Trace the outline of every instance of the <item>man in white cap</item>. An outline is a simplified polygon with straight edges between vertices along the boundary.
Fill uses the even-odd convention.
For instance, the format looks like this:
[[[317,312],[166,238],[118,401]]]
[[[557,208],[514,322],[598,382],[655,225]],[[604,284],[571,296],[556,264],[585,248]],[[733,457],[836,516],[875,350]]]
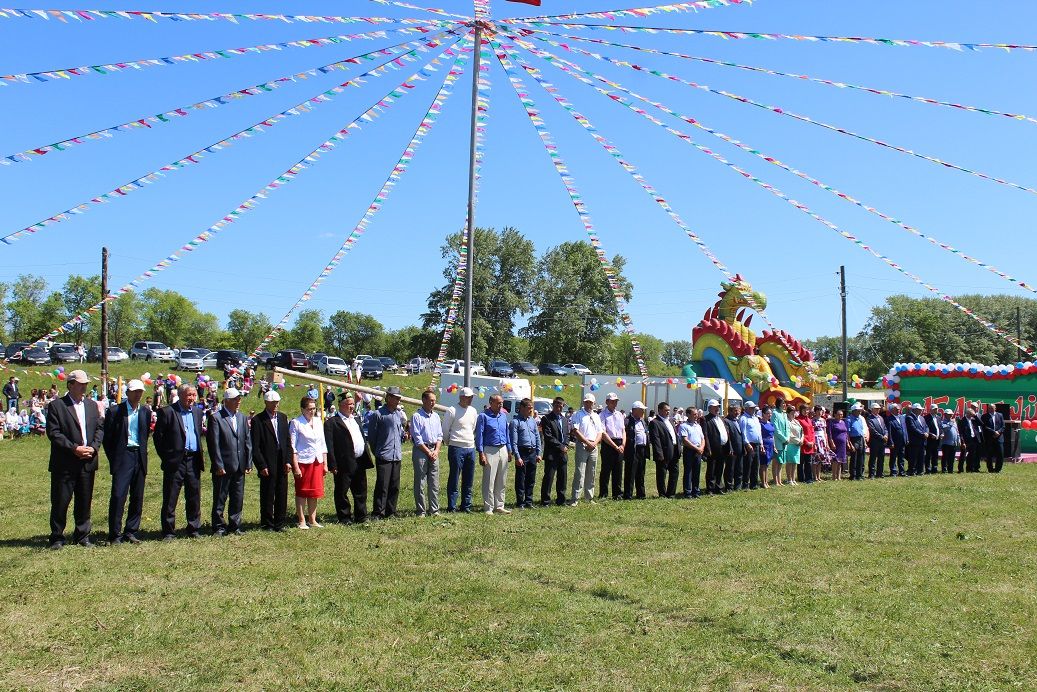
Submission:
[[[51,444],[49,471],[51,475],[50,549],[61,549],[64,545],[64,532],[69,504],[74,500],[74,513],[75,529],[72,540],[83,547],[91,547],[91,506],[95,473],[98,465],[98,454],[103,438],[103,421],[96,406],[85,404],[85,396],[90,377],[82,370],[75,370],[67,374],[68,394],[55,399],[47,406],[46,421],[46,432]]]
[[[954,410],[947,408],[943,413],[940,423],[941,465],[941,473],[954,473],[954,462],[960,442],[960,435],[957,422],[954,416]]]
[[[862,480],[863,476],[865,453],[867,442],[868,429],[863,413],[863,405],[859,402],[855,402],[850,408],[850,414],[847,424],[849,439],[848,457],[849,480]]]
[[[599,495],[603,498],[609,497],[609,481],[611,477],[612,499],[617,500],[622,499],[624,455],[626,443],[626,437],[625,416],[618,409],[619,395],[612,391],[606,397],[606,408],[599,413],[605,431],[601,441],[601,468],[599,480]]]
[[[185,494],[186,535],[191,538],[198,537],[201,525],[200,486],[200,475],[204,468],[204,460],[202,452],[202,411],[196,406],[198,395],[197,389],[192,385],[185,383],[177,388],[178,399],[177,403],[158,409],[154,433],[155,448],[162,461],[163,479],[163,504],[161,520],[164,541],[175,540],[175,517],[181,489]]]
[[[286,519],[288,477],[291,472],[293,453],[290,438],[289,422],[286,415],[278,411],[281,397],[276,390],[271,389],[264,393],[264,411],[253,416],[250,429],[252,441],[252,461],[260,480],[260,525],[263,530],[279,532],[283,530]]]
[[[743,463],[741,487],[745,489],[755,489],[761,485],[759,478],[760,455],[763,453],[761,420],[758,416],[758,411],[756,403],[749,399],[744,405],[744,412],[738,419],[738,426],[743,438]]]
[[[961,441],[961,452],[959,457],[958,472],[979,472],[981,451],[984,441],[984,432],[981,426],[977,406],[973,404],[969,404],[966,409],[965,417],[959,423],[959,430]]]
[[[252,470],[251,434],[245,415],[240,411],[241,393],[234,386],[224,390],[222,407],[210,413],[206,437],[211,465],[213,496],[211,516],[214,535],[221,536],[230,533],[242,535],[242,515],[245,478]],[[228,510],[227,522],[224,519],[224,509]]]
[[[928,428],[922,415],[923,409],[921,403],[915,402],[905,416],[905,426],[907,431],[908,441],[907,453],[908,457],[908,476],[924,474],[924,467],[925,445],[928,438]]]
[[[110,409],[105,418],[102,444],[109,462],[112,479],[108,518],[109,542],[115,544],[126,542],[137,544],[141,541],[136,534],[140,529],[148,461],[148,446],[152,416],[152,410],[142,402],[145,386],[140,379],[132,379],[127,384],[126,398],[119,404]],[[128,496],[129,505],[124,526],[122,522]]]
[[[448,445],[449,476],[448,481],[448,503],[447,512],[460,511],[466,513],[472,513],[472,498],[475,464],[475,429],[479,413],[472,405],[474,391],[467,386],[460,390],[458,404],[448,408],[442,422],[443,435]]]
[[[928,430],[925,444],[924,461],[923,465],[925,473],[930,474],[934,474],[938,472],[938,464],[940,448],[940,425],[941,415],[940,406],[931,403],[929,411],[923,418]]]
[[[625,448],[624,471],[624,491],[623,496],[625,500],[646,498],[646,494],[644,482],[645,478],[649,439],[648,434],[648,424],[645,418],[647,410],[646,405],[640,401],[636,401],[632,404],[631,412],[627,417],[625,426],[627,443]]]
[[[576,444],[573,483],[569,506],[576,506],[583,495],[594,505],[594,484],[598,455],[598,446],[604,434],[604,428],[601,417],[593,411],[596,400],[592,393],[588,392],[583,396],[582,408],[572,415],[571,422],[573,439]]]
[[[886,446],[889,441],[889,434],[885,422],[880,414],[881,406],[880,402],[873,402],[870,407],[870,412],[867,419],[869,438],[868,478],[882,478],[885,461],[885,452]]]

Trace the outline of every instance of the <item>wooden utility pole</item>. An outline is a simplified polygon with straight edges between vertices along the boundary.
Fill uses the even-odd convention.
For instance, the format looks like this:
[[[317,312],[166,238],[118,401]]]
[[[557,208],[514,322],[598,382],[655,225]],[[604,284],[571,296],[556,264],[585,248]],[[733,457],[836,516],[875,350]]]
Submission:
[[[101,351],[100,358],[103,393],[107,397],[108,385],[108,305],[107,299],[108,295],[108,261],[109,253],[107,247],[102,247],[102,254],[101,281],[101,293],[103,301],[101,308],[101,324],[100,347]]]
[[[473,310],[473,293],[475,266],[475,255],[474,240],[475,232],[477,143],[478,139],[478,102],[481,67],[481,54],[483,31],[483,23],[477,19],[474,26],[474,40],[475,48],[472,92],[471,115],[469,188],[468,203],[466,261],[466,277],[464,352],[465,365],[463,382],[465,387],[471,386]]]

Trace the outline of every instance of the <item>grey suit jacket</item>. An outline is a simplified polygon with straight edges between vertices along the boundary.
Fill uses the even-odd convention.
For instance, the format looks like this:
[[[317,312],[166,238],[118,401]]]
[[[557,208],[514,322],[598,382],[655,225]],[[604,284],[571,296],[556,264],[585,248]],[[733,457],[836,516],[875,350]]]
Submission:
[[[221,469],[229,474],[243,472],[252,468],[251,449],[251,434],[245,415],[241,412],[232,414],[222,406],[215,412],[210,414],[208,428],[206,432],[206,440],[211,462],[211,472],[215,474]],[[237,430],[232,424],[232,416],[237,418]]]

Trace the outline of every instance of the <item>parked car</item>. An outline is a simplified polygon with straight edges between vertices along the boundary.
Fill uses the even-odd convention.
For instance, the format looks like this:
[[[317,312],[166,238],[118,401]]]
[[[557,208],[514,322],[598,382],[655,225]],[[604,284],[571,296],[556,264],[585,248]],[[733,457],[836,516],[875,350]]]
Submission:
[[[489,375],[496,377],[511,377],[515,375],[514,370],[510,364],[506,361],[500,360],[491,360],[489,366]]]
[[[542,363],[539,367],[540,374],[555,376],[564,376],[574,374],[570,370],[556,363]]]
[[[305,372],[310,365],[306,356],[301,350],[293,349],[285,349],[278,352],[266,361],[267,368],[270,369],[277,367]]]
[[[410,374],[417,374],[422,372],[431,371],[434,365],[434,362],[424,357],[414,357],[404,367],[405,371]]]
[[[208,354],[214,352],[210,349],[199,347],[189,347],[185,350],[195,351],[199,356],[203,358]]]
[[[43,365],[51,363],[51,359],[46,349],[40,347],[32,346],[23,350],[21,356],[18,361],[24,364],[35,365]]]
[[[130,348],[129,355],[131,359],[142,359],[148,361],[158,360],[163,361],[174,361],[175,357],[171,349],[161,342],[147,341],[138,341]]]
[[[382,379],[384,372],[384,366],[380,359],[374,358],[369,358],[364,360],[362,364],[361,375],[361,379]]]
[[[21,352],[32,345],[27,342],[14,342],[6,347],[4,354],[5,359],[11,359],[15,354]]]
[[[113,346],[108,346],[108,363],[121,362],[128,360],[129,356],[123,349]],[[88,349],[86,358],[88,362],[100,362],[101,358],[101,346],[93,346]]]
[[[217,368],[217,361],[216,352],[211,352],[202,357],[201,361],[201,365],[203,369],[213,369]]]
[[[185,349],[180,352],[176,362],[176,369],[187,371],[199,372],[204,369],[203,362],[203,355],[193,350]]]
[[[552,408],[552,399],[540,398],[534,398],[533,402],[534,410],[540,416],[546,415],[546,414],[551,412]]]
[[[455,359],[446,359],[440,364],[439,369],[439,374],[452,374],[457,372],[457,365],[459,361]]]
[[[317,371],[326,375],[345,375],[349,372],[349,368],[342,358],[331,356],[323,356],[317,363]]]
[[[365,354],[359,354],[352,360],[352,367],[357,367],[358,365],[362,365],[364,361],[373,358],[373,356]]]
[[[518,375],[539,375],[540,371],[538,367],[531,363],[526,361],[518,361],[511,364],[515,374]]]
[[[307,359],[311,367],[317,368],[317,364],[320,359],[328,356],[328,354],[323,352],[315,352],[308,355]]]
[[[79,352],[74,344],[57,344],[51,347],[49,351],[49,356],[52,362],[60,364],[65,363],[73,363],[79,361]]]
[[[222,370],[225,366],[238,367],[249,357],[244,352],[230,349],[223,349],[216,352],[216,367]]]
[[[390,373],[394,373],[398,372],[399,368],[398,364],[392,357],[377,357],[382,362],[383,366],[384,372]]]
[[[474,376],[483,376],[487,374],[486,369],[481,362],[472,362],[471,374]],[[462,374],[465,370],[464,364],[462,361],[458,361],[458,371]]]
[[[271,352],[263,350],[258,352],[255,357],[255,362],[259,364],[263,364],[274,355]]]
[[[584,375],[593,375],[592,371],[584,365],[574,363],[564,364],[563,368],[564,367],[572,372],[572,374],[583,376]]]

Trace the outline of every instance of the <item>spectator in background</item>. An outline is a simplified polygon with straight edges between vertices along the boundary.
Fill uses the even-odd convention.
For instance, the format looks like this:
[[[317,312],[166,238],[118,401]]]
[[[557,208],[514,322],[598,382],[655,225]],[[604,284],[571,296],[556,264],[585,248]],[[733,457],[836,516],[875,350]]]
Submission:
[[[20,399],[20,393],[18,387],[19,377],[11,376],[7,384],[4,384],[3,393],[7,403],[6,408],[9,410],[13,408],[17,410]]]

